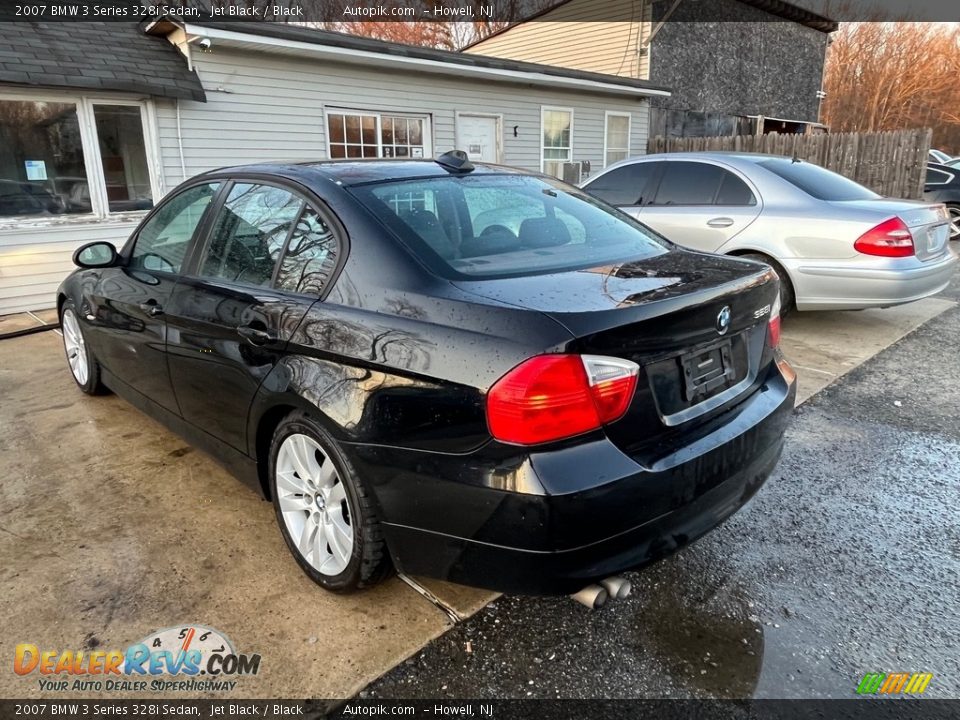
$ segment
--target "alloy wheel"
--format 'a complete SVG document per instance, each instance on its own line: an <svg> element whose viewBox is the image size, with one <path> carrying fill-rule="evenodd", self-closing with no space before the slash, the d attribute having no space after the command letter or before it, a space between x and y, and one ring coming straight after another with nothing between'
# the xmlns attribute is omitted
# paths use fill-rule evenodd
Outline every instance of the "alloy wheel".
<svg viewBox="0 0 960 720"><path fill-rule="evenodd" d="M82 386L86 384L89 377L89 369L85 342L75 314L71 308L66 308L63 313L61 322L64 344L69 365L72 373L78 384Z"/></svg>
<svg viewBox="0 0 960 720"><path fill-rule="evenodd" d="M950 227L950 240L960 240L960 207L949 207L949 215L951 224Z"/></svg>
<svg viewBox="0 0 960 720"><path fill-rule="evenodd" d="M353 554L354 532L344 485L331 458L312 437L304 434L292 434L283 441L279 449L276 462L276 488L278 504L288 533L306 562L323 575L336 576L347 568Z"/></svg>

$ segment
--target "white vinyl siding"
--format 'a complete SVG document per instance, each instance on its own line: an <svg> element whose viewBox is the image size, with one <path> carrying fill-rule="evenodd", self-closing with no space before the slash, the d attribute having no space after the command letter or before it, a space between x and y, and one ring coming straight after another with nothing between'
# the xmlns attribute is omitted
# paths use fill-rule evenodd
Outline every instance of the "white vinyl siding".
<svg viewBox="0 0 960 720"><path fill-rule="evenodd" d="M73 93L61 90L33 90L0 87L0 97L11 100L46 101L76 105L79 119L79 140L82 144L85 163L84 177L91 207L86 213L13 216L0 218L0 315L54 307L56 287L73 268L72 253L84 243L104 240L121 246L147 212L127 210L111 212L110 183L118 182L111 174L113 168L102 161L103 147L97 133L97 120L106 117L102 111L119 107L139 111L144 157L136 157L136 172L124 176L124 182L135 182L138 193L150 196L155 202L165 190L158 152L158 144L153 103L114 93ZM135 152L124 147L123 152Z"/></svg>
<svg viewBox="0 0 960 720"><path fill-rule="evenodd" d="M109 241L118 247L124 243L138 223L139 219L132 222L108 222L99 221L77 222L18 230L5 229L0 232L0 315L55 307L55 291L59 284L75 267L72 262L72 253L85 243L96 241Z"/></svg>
<svg viewBox="0 0 960 720"><path fill-rule="evenodd" d="M633 153L645 149L649 107L646 99L610 93L533 86L509 81L497 82L391 69L388 64L373 66L311 61L307 58L219 47L208 53L194 53L193 60L207 94L207 103L186 100L156 99L157 184L165 193L186 179L215 168L257 162L301 162L328 158L326 113L350 111L384 116L417 116L425 118L425 155L432 157L456 147L456 113L501 115L503 164L540 172L542 147L541 106L569 107L576 119L570 158L575 162L588 161L595 172L604 166L605 111L630 112ZM129 216L63 226L54 223L0 231L0 314L54 306L56 287L72 269L71 252L88 241L106 240L122 246L139 219Z"/></svg>
<svg viewBox="0 0 960 720"><path fill-rule="evenodd" d="M576 127L572 150L572 161L588 161L595 170L604 166L605 111L630 112L633 153L645 148L649 107L646 99L592 92L533 87L511 82L489 82L355 65L313 62L307 59L223 48L193 57L207 93L207 102L179 101L185 175L181 172L175 102L156 101L162 160L168 186L218 166L266 161L301 161L327 158L326 112L343 112L344 107L368 114L422 115L428 118L431 157L456 147L456 113L502 114L503 163L539 172L541 168L541 105L573 109Z"/></svg>
<svg viewBox="0 0 960 720"><path fill-rule="evenodd" d="M649 79L649 57L639 51L650 32L650 3L642 0L619 0L606 4L598 11L596 0L573 0L529 22L519 24L463 50L467 53L532 62L639 79ZM602 13L604 22L596 22L597 13Z"/></svg>

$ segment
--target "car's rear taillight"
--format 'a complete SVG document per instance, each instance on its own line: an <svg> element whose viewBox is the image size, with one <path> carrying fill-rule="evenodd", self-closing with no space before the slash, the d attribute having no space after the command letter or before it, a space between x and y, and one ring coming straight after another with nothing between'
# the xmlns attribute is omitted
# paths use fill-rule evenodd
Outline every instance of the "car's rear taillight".
<svg viewBox="0 0 960 720"><path fill-rule="evenodd" d="M778 287L777 296L772 307L767 330L767 342L770 347L775 349L780 345L781 331L781 306L779 289Z"/></svg>
<svg viewBox="0 0 960 720"><path fill-rule="evenodd" d="M893 217L881 223L865 233L854 243L854 248L859 252L870 255L886 257L907 257L915 254L912 236L908 228L899 217Z"/></svg>
<svg viewBox="0 0 960 720"><path fill-rule="evenodd" d="M500 441L517 444L528 445L564 439L594 430L623 416L635 393L639 366L631 361L603 356L564 354L550 354L531 358L514 368L492 386L487 396L487 420L491 435Z"/></svg>

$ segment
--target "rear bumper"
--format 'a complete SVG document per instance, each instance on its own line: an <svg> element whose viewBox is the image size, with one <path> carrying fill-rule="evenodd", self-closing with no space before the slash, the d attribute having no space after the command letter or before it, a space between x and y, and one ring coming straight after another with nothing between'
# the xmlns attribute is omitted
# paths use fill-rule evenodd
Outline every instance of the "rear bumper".
<svg viewBox="0 0 960 720"><path fill-rule="evenodd" d="M796 386L792 370L783 362L756 393L734 410L712 431L645 468L635 462L604 437L572 447L492 463L473 456L409 457L407 451L357 445L348 449L359 472L372 479L384 524L385 537L396 567L404 572L517 594L562 594L572 592L593 581L652 563L704 535L747 503L773 470L782 450L784 433L793 410Z"/></svg>
<svg viewBox="0 0 960 720"><path fill-rule="evenodd" d="M856 263L840 262L829 264L819 264L806 260L783 261L794 285L798 310L835 310L893 306L917 300L939 293L948 285L956 269L958 257L949 249L942 258L925 262L914 258L858 258Z"/></svg>

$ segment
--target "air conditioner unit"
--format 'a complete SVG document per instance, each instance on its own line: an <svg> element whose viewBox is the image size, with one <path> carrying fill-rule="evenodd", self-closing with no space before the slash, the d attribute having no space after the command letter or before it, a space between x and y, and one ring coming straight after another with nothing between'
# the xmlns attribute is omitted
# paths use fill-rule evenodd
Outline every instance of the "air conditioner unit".
<svg viewBox="0 0 960 720"><path fill-rule="evenodd" d="M563 181L572 185L579 185L584 173L583 168L583 163L565 163L562 165L563 171Z"/></svg>

